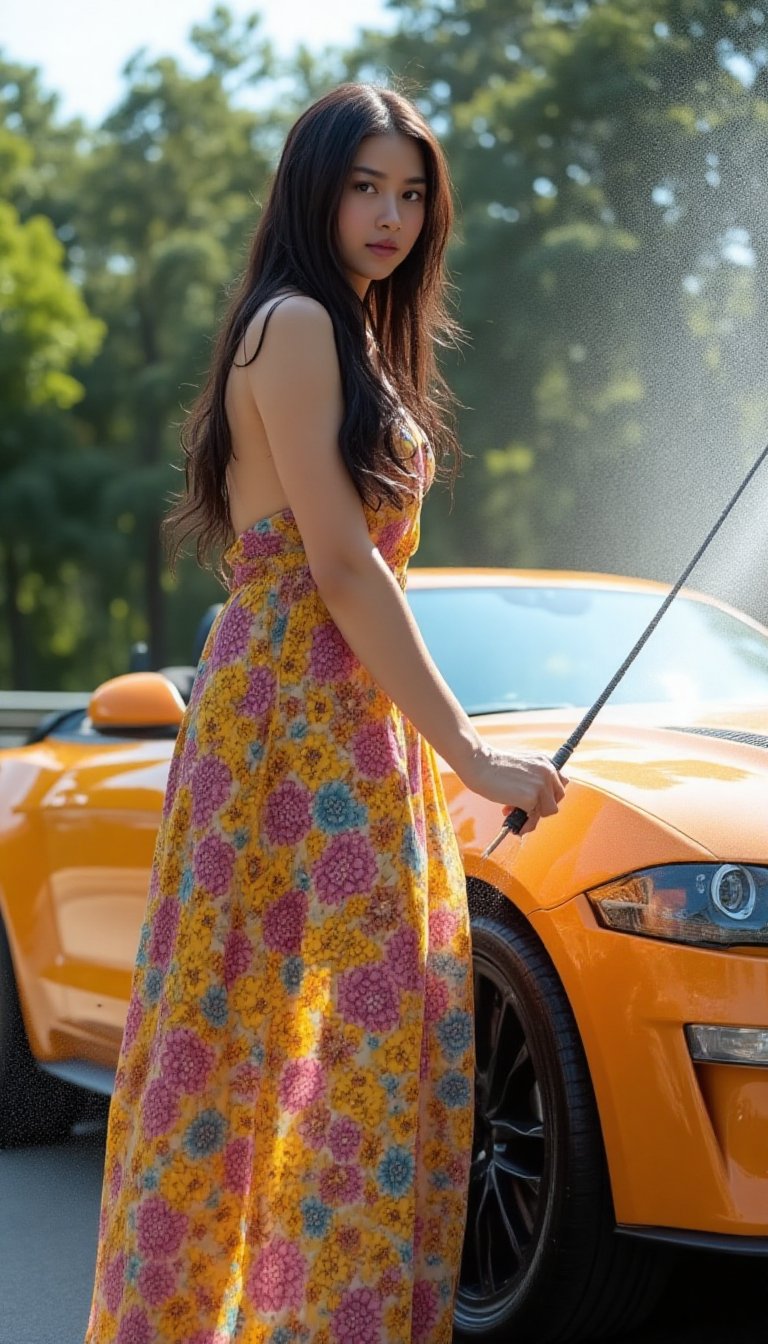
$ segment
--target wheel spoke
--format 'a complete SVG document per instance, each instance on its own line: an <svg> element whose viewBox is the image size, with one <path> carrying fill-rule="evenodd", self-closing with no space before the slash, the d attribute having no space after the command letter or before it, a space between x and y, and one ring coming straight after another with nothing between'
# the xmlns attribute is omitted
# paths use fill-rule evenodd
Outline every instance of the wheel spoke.
<svg viewBox="0 0 768 1344"><path fill-rule="evenodd" d="M490 1176L501 1220L508 1239L510 1248L518 1264L522 1261L522 1249L517 1235L510 1220L503 1196L498 1184L497 1174L493 1165L490 1169ZM506 1262L506 1256L503 1261Z"/></svg>
<svg viewBox="0 0 768 1344"><path fill-rule="evenodd" d="M495 1119L489 1116L492 1121L495 1134L506 1142L520 1140L543 1141L544 1132L542 1123L537 1118L515 1120L508 1117L500 1117Z"/></svg>
<svg viewBox="0 0 768 1344"><path fill-rule="evenodd" d="M481 1288L488 1294L494 1293L495 1289L492 1272L491 1257L491 1240L490 1235L486 1235L486 1251L485 1256L481 1245L483 1226L483 1211L488 1197L489 1183L486 1179L474 1218L473 1239L474 1243L476 1264Z"/></svg>

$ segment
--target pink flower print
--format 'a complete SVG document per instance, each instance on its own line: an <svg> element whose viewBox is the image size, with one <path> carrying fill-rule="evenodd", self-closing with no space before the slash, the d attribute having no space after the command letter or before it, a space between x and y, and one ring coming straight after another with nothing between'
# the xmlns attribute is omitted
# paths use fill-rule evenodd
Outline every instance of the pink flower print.
<svg viewBox="0 0 768 1344"><path fill-rule="evenodd" d="M356 765L364 778L380 780L386 777L396 766L398 762L397 744L392 724L389 720L367 723L352 739L352 749Z"/></svg>
<svg viewBox="0 0 768 1344"><path fill-rule="evenodd" d="M433 972L427 970L425 993L425 1019L429 1022L435 1022L444 1015L449 1006L449 993L445 982Z"/></svg>
<svg viewBox="0 0 768 1344"><path fill-rule="evenodd" d="M294 1113L302 1110L322 1095L325 1085L324 1071L319 1061L311 1059L288 1060L284 1068L279 1089L280 1102L285 1108Z"/></svg>
<svg viewBox="0 0 768 1344"><path fill-rule="evenodd" d="M160 1069L163 1080L179 1093L199 1093L204 1089L215 1060L214 1051L191 1029L182 1027L171 1030L167 1033L160 1059Z"/></svg>
<svg viewBox="0 0 768 1344"><path fill-rule="evenodd" d="M235 858L235 852L232 846L217 835L213 834L206 837L197 847L194 862L194 871L199 884L215 898L224 895L228 889L231 881Z"/></svg>
<svg viewBox="0 0 768 1344"><path fill-rule="evenodd" d="M331 622L326 622L315 627L312 632L312 644L310 656L310 675L319 682L335 681L350 675L355 665L355 658L337 626Z"/></svg>
<svg viewBox="0 0 768 1344"><path fill-rule="evenodd" d="M319 1194L324 1203L334 1207L353 1203L360 1199L364 1185L363 1175L358 1166L334 1164L323 1169L319 1176L318 1185Z"/></svg>
<svg viewBox="0 0 768 1344"><path fill-rule="evenodd" d="M429 918L429 944L431 948L439 949L448 947L459 929L460 919L458 913L445 909L438 909L431 912Z"/></svg>
<svg viewBox="0 0 768 1344"><path fill-rule="evenodd" d="M313 872L320 900L327 904L341 905L346 897L366 892L375 882L377 875L377 863L373 849L366 836L358 832L346 832L333 837L320 858L313 866Z"/></svg>
<svg viewBox="0 0 768 1344"><path fill-rule="evenodd" d="M153 915L151 929L151 938L148 955L150 961L165 968L169 965L175 946L180 910L177 898L166 897L160 903Z"/></svg>
<svg viewBox="0 0 768 1344"><path fill-rule="evenodd" d="M247 1277L247 1288L257 1311L276 1312L289 1308L300 1309L304 1303L304 1291L307 1268L305 1260L294 1243L280 1237L274 1237L259 1253Z"/></svg>
<svg viewBox="0 0 768 1344"><path fill-rule="evenodd" d="M456 1187L460 1188L464 1186L468 1178L469 1170L469 1154L455 1152L451 1154L446 1163L445 1169L451 1183Z"/></svg>
<svg viewBox="0 0 768 1344"><path fill-rule="evenodd" d="M123 1173L123 1167L121 1162L116 1160L111 1170L110 1177L110 1194L112 1199L116 1199L122 1187Z"/></svg>
<svg viewBox="0 0 768 1344"><path fill-rule="evenodd" d="M275 675L268 666L259 666L250 671L248 688L239 703L239 708L242 713L252 717L258 717L266 713L273 703L275 688Z"/></svg>
<svg viewBox="0 0 768 1344"><path fill-rule="evenodd" d="M243 657L248 646L252 623L252 618L249 612L235 602L226 607L221 614L214 636L209 658L210 665L214 670L238 660Z"/></svg>
<svg viewBox="0 0 768 1344"><path fill-rule="evenodd" d="M439 1308L437 1287L434 1283L424 1280L415 1282L413 1291L412 1326L413 1342L425 1339L433 1328L437 1320Z"/></svg>
<svg viewBox="0 0 768 1344"><path fill-rule="evenodd" d="M142 1111L142 1124L144 1136L148 1140L153 1140L169 1132L178 1117L178 1095L163 1078L157 1078L149 1084L144 1095Z"/></svg>
<svg viewBox="0 0 768 1344"><path fill-rule="evenodd" d="M361 1026L371 1032L394 1029L399 1022L398 997L387 969L378 963L366 966L357 967L345 972L339 977L338 994L339 1010L350 1023Z"/></svg>
<svg viewBox="0 0 768 1344"><path fill-rule="evenodd" d="M104 1300L109 1311L113 1314L117 1312L123 1294L124 1286L126 1255L121 1249L108 1263L105 1271L104 1288Z"/></svg>
<svg viewBox="0 0 768 1344"><path fill-rule="evenodd" d="M403 926L390 936L386 950L386 959L389 973L394 983L401 989L414 990L420 988L423 982L423 970L421 964L418 933L414 927Z"/></svg>
<svg viewBox="0 0 768 1344"><path fill-rule="evenodd" d="M226 801L229 795L232 782L232 776L226 764L214 756L203 756L197 762L191 778L192 810L192 822L194 826L204 826Z"/></svg>
<svg viewBox="0 0 768 1344"><path fill-rule="evenodd" d="M397 1266L392 1266L384 1271L380 1277L379 1282L379 1291L383 1297L393 1295L398 1293L402 1280L402 1270Z"/></svg>
<svg viewBox="0 0 768 1344"><path fill-rule="evenodd" d="M139 1274L137 1284L141 1296L152 1306L157 1306L171 1296L175 1286L175 1276L168 1264L162 1261L149 1261L142 1268Z"/></svg>
<svg viewBox="0 0 768 1344"><path fill-rule="evenodd" d="M348 1290L331 1317L331 1332L335 1344L379 1344L381 1327L382 1307L380 1294L370 1286Z"/></svg>
<svg viewBox="0 0 768 1344"><path fill-rule="evenodd" d="M229 989L239 976L243 975L250 968L253 948L250 941L242 929L232 929L228 934L225 942L223 976L225 986Z"/></svg>
<svg viewBox="0 0 768 1344"><path fill-rule="evenodd" d="M342 1116L335 1120L331 1125L328 1135L328 1144L336 1162L348 1163L354 1160L359 1149L362 1137L359 1125L348 1116Z"/></svg>
<svg viewBox="0 0 768 1344"><path fill-rule="evenodd" d="M123 1049L127 1050L132 1046L138 1034L145 1010L138 995L133 995L130 1000L125 1022L123 1036Z"/></svg>
<svg viewBox="0 0 768 1344"><path fill-rule="evenodd" d="M285 542L281 536L273 532L259 532L251 530L242 537L242 546L243 554L249 559L266 558L280 554L284 549Z"/></svg>
<svg viewBox="0 0 768 1344"><path fill-rule="evenodd" d="M292 955L301 952L302 938L308 910L308 895L300 890L291 890L269 904L265 909L262 922L262 936L265 946L286 955Z"/></svg>
<svg viewBox="0 0 768 1344"><path fill-rule="evenodd" d="M407 772L409 780L411 794L420 794L422 786L422 768L420 743L418 737L414 737L409 743L407 750Z"/></svg>
<svg viewBox="0 0 768 1344"><path fill-rule="evenodd" d="M305 786L289 779L280 784L267 796L264 812L264 823L267 836L272 844L294 845L311 830L311 793Z"/></svg>
<svg viewBox="0 0 768 1344"><path fill-rule="evenodd" d="M380 532L377 539L377 548L382 556L391 562L397 557L402 547L403 542L411 526L410 519L397 519L387 524Z"/></svg>
<svg viewBox="0 0 768 1344"><path fill-rule="evenodd" d="M299 1135L310 1148L317 1151L324 1146L329 1124L331 1113L328 1107L323 1103L316 1103L308 1107L298 1126Z"/></svg>
<svg viewBox="0 0 768 1344"><path fill-rule="evenodd" d="M224 1150L225 1188L239 1195L247 1195L251 1182L252 1176L254 1147L252 1138L240 1137L231 1141Z"/></svg>
<svg viewBox="0 0 768 1344"><path fill-rule="evenodd" d="M187 1227L188 1219L186 1214L172 1209L161 1195L153 1195L139 1205L136 1221L137 1231L137 1245L140 1255L152 1258L161 1258L174 1255L181 1245Z"/></svg>
<svg viewBox="0 0 768 1344"><path fill-rule="evenodd" d="M139 1307L132 1307L122 1319L116 1337L115 1344L151 1344L153 1336L153 1331L149 1321L143 1309Z"/></svg>

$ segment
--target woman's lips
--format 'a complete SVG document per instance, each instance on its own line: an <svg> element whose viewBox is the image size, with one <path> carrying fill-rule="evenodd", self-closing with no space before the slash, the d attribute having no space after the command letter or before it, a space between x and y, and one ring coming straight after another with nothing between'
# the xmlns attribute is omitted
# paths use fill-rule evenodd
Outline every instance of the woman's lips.
<svg viewBox="0 0 768 1344"><path fill-rule="evenodd" d="M375 243L366 245L370 250L374 251L377 255L388 256L394 255L398 249L397 247L390 244Z"/></svg>

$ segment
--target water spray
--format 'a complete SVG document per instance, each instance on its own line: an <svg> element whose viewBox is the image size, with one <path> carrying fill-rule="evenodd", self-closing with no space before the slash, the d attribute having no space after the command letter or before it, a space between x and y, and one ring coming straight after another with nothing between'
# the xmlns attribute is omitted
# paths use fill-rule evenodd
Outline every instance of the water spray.
<svg viewBox="0 0 768 1344"><path fill-rule="evenodd" d="M742 494L768 455L768 443L715 523L699 548L624 661L596 701L587 712L565 743L550 757L557 770L562 769L598 714L641 650L726 519ZM499 832L483 852L482 857L487 858L509 833L519 834L529 815L519 806L507 816Z"/></svg>

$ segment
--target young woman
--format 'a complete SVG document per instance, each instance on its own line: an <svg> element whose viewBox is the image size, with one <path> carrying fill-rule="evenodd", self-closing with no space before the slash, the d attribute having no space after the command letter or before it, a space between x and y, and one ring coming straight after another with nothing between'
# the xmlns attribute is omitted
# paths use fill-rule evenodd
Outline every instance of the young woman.
<svg viewBox="0 0 768 1344"><path fill-rule="evenodd" d="M229 596L208 637L173 757L109 1120L95 1287L86 1344L449 1344L464 1228L473 1121L474 1043L470 937L465 881L435 758L438 751L466 785L508 809L520 805L530 814L526 832L557 809L566 782L543 756L495 752L484 744L427 653L403 594L408 561L418 545L420 505L451 437L432 343L452 333L443 302L443 260L452 222L448 171L434 135L412 104L387 89L345 84L306 111L289 134L243 279L220 332L209 381L184 429L188 491L171 517L179 535L195 531L201 560L222 543Z"/></svg>

